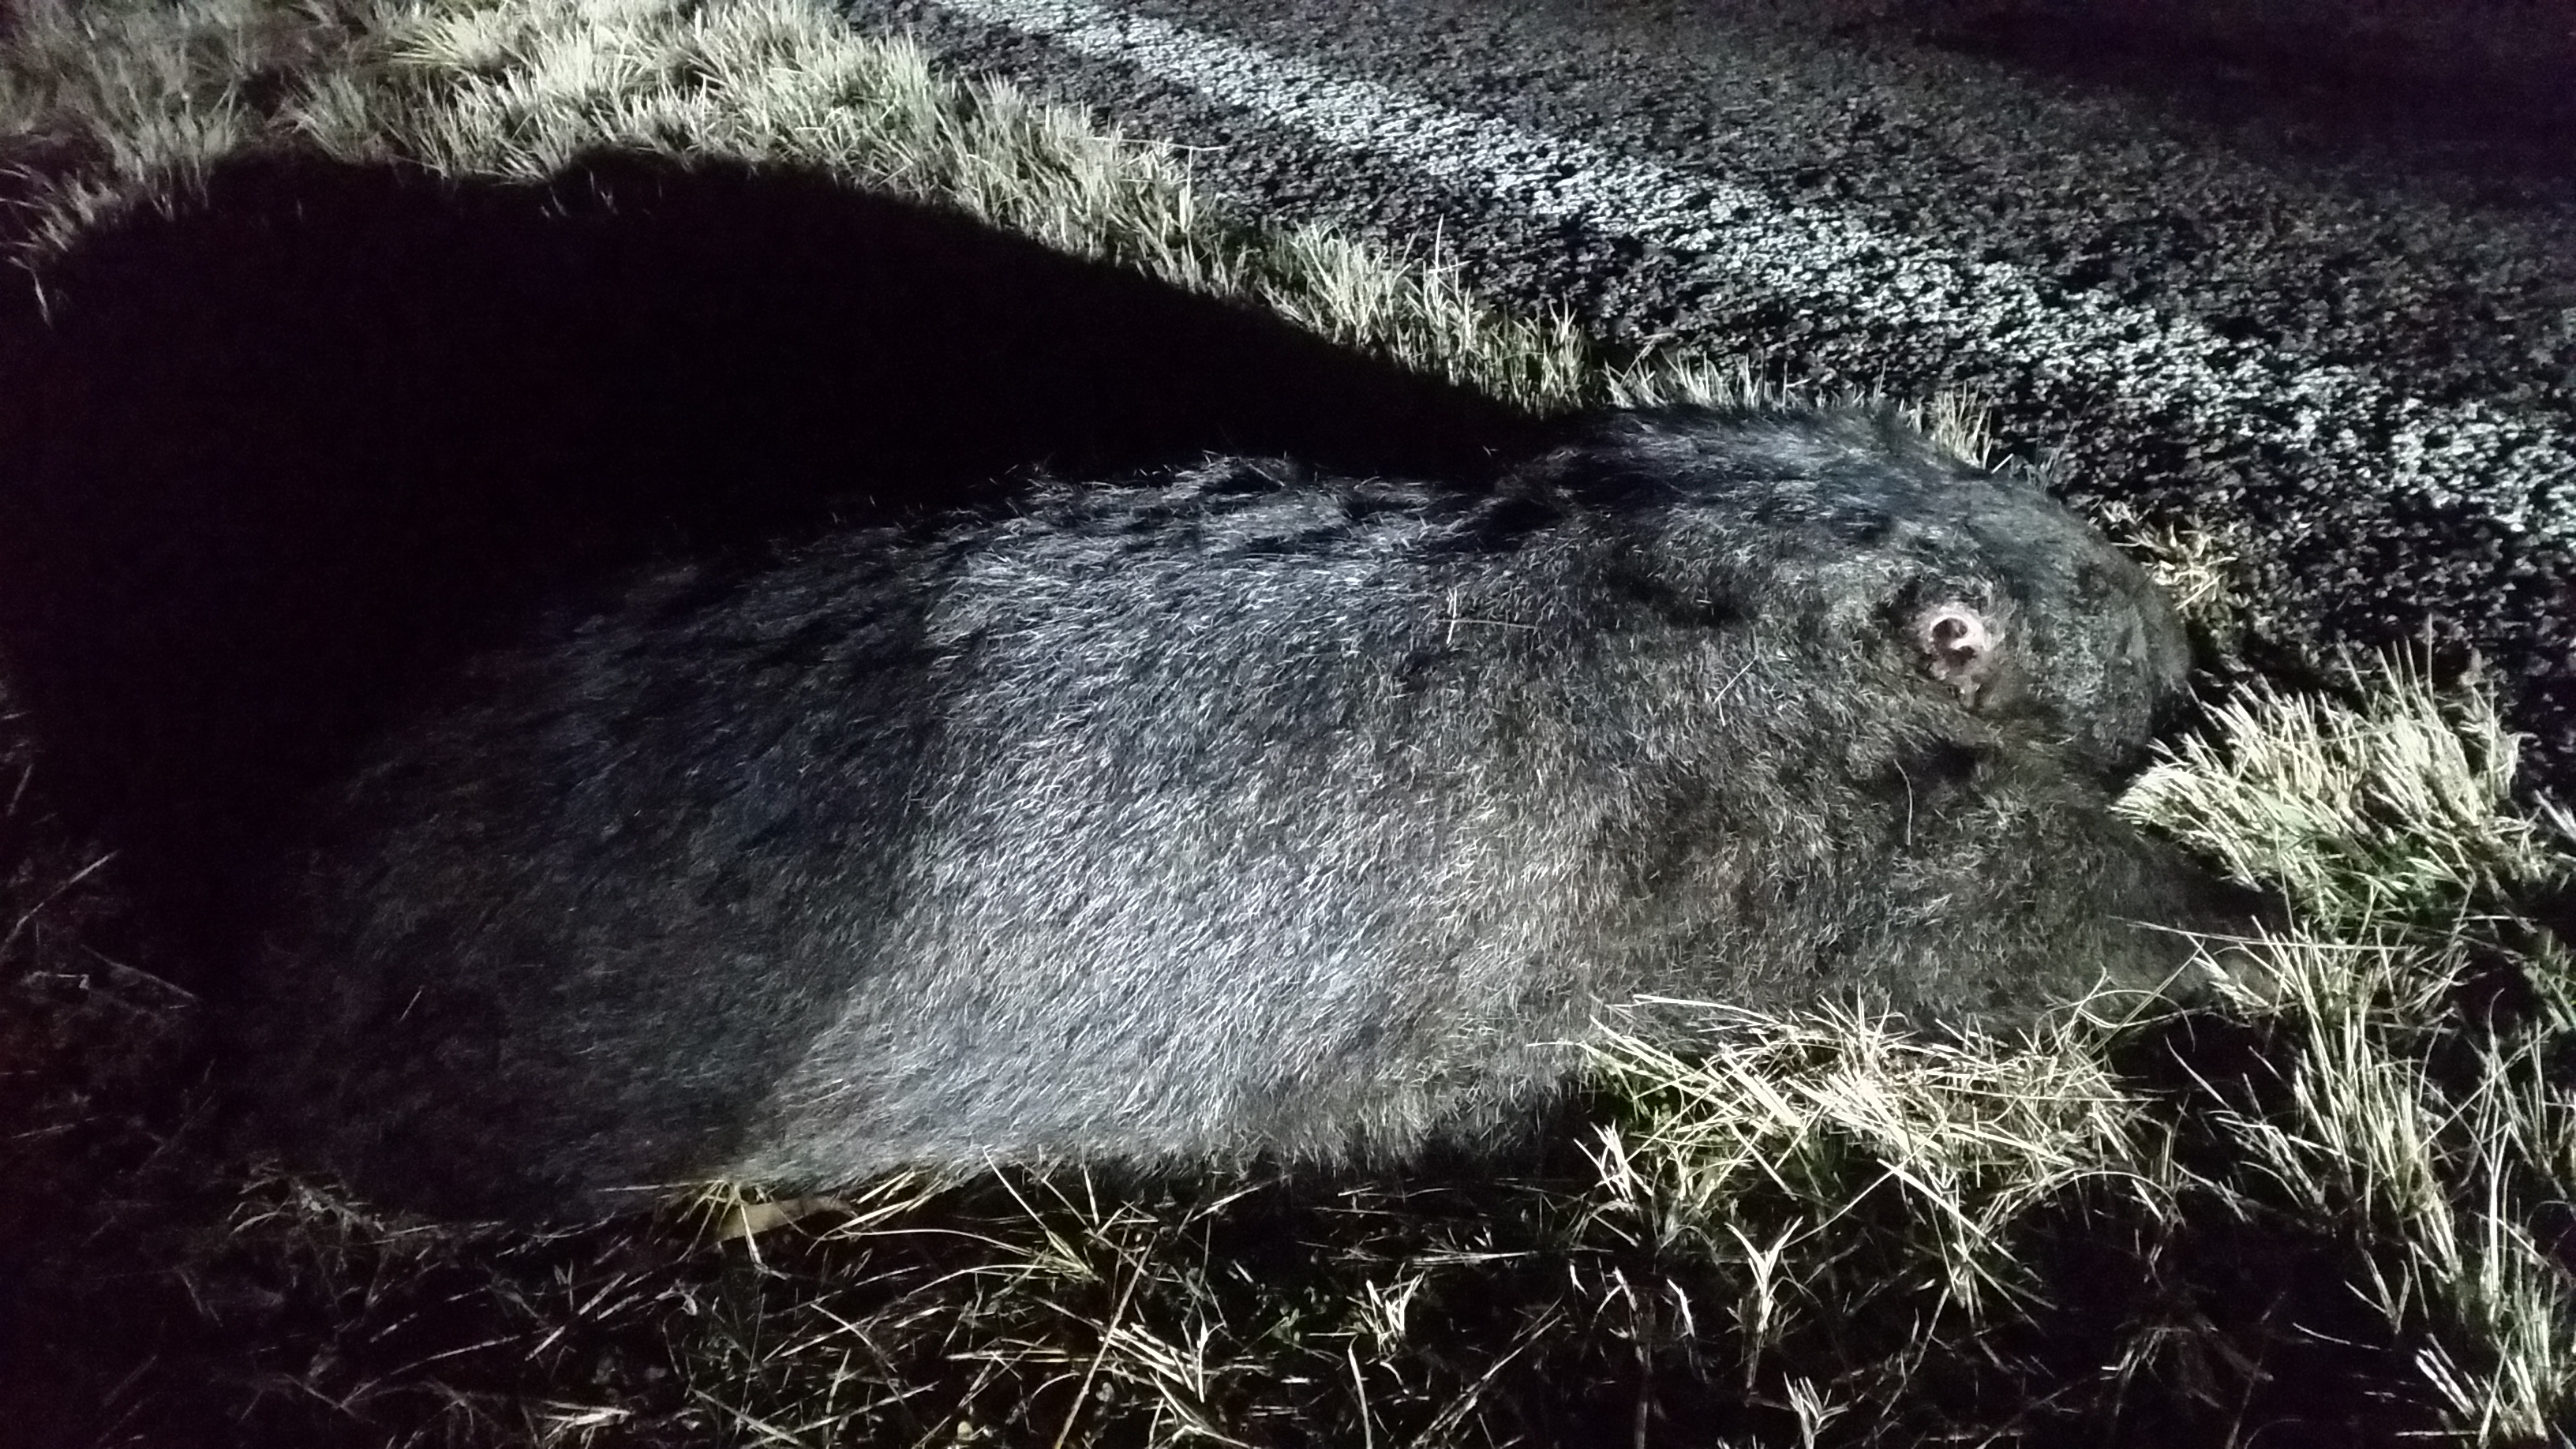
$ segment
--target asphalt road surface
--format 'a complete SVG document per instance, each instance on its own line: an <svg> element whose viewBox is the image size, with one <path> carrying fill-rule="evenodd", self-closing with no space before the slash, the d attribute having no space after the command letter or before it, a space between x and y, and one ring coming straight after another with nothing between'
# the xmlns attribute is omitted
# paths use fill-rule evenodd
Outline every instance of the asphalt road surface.
<svg viewBox="0 0 2576 1449"><path fill-rule="evenodd" d="M2518 726L2534 736L2530 778L2564 798L2576 792L2576 68L2536 54L2522 71L2403 64L2292 33L2215 37L2168 25L2063 19L2070 7L1739 0L852 0L860 29L912 32L949 66L1087 107L1128 133L1187 145L1201 182L1270 220L1320 220L1419 254L1436 239L1480 294L1532 311L1569 303L1598 337L1754 357L1775 380L1915 395L1962 387L1996 404L2001 438L2075 495L2118 497L2213 524L2238 552L2259 635L2287 659L2429 637L2469 645L2497 668Z"/></svg>

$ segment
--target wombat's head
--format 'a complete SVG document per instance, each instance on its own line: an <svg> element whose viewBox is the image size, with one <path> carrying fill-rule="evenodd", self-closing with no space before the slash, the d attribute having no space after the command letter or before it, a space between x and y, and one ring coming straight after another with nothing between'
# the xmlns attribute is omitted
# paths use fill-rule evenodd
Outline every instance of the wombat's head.
<svg viewBox="0 0 2576 1449"><path fill-rule="evenodd" d="M2187 639L2168 601L2135 565L2092 536L2068 538L2050 547L2031 548L2033 533L2057 530L2060 520L2029 516L2007 499L1979 511L1988 525L2004 530L2004 542L1980 538L1980 566L1947 563L1900 586L1879 623L1900 647L1906 666L1953 696L1961 709L1983 718L2035 727L2090 767L2116 775L2140 761L2148 742L2182 702L2189 659ZM2070 515L2062 524L2082 528Z"/></svg>
<svg viewBox="0 0 2576 1449"><path fill-rule="evenodd" d="M1659 521L1642 545L1651 570L1789 638L1814 667L1868 688L1887 683L1961 712L1963 726L1986 721L2065 749L2076 763L2110 774L2131 767L2185 697L2188 639L2168 599L2142 570L2032 482L1976 469L1887 414L1850 411L1748 411L1687 408L1616 414L1548 467L1563 485L1602 488Z"/></svg>

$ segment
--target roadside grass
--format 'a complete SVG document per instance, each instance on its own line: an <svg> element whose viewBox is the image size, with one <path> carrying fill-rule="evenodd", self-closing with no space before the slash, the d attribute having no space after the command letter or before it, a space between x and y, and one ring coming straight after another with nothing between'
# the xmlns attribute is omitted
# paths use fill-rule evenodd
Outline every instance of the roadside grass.
<svg viewBox="0 0 2576 1449"><path fill-rule="evenodd" d="M1702 1041L1614 1038L1596 1053L1596 1080L1530 1152L1367 1174L1132 1179L1011 1167L956 1183L899 1177L786 1203L724 1184L659 1211L547 1234L426 1226L378 1216L321 1185L224 1169L208 1158L192 998L147 972L157 946L125 918L114 864L46 820L23 741L7 816L6 1232L27 1318L9 1341L98 1442L485 1444L1274 1444L2039 1442L2202 1443L2408 1433L2475 1445L2568 1444L2576 1393L2576 960L2542 920L2569 900L2576 822L2513 800L2514 746L2479 685L2374 663L2321 695L2240 683L2128 793L2123 808L2283 897L2284 923L2231 958L2222 1012L2134 1017L2099 999L2014 1036L1911 1037L1856 1010L1762 1017L1711 1005ZM1733 358L1600 356L1565 316L1528 320L1479 302L1438 254L1399 257L1313 229L1273 232L1203 202L1173 149L1119 138L994 82L961 83L797 0L527 0L486 3L8 0L0 46L0 182L14 258L33 280L136 207L185 208L225 158L263 148L532 185L597 151L754 162L924 199L1202 294L1245 300L1342 344L1449 377L1535 412L1676 398L1761 403L1787 394ZM2106 516L2220 641L2233 617L2223 544L2184 521ZM1963 457L1992 455L1981 411L1950 397L1912 415Z"/></svg>

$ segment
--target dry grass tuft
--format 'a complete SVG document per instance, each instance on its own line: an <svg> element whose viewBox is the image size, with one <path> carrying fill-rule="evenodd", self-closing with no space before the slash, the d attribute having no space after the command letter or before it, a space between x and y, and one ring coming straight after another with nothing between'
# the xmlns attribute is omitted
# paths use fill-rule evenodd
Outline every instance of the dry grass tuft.
<svg viewBox="0 0 2576 1449"><path fill-rule="evenodd" d="M2241 605L2234 576L2240 558L2221 531L2202 521L2149 519L2126 500L2110 499L2098 502L2090 509L2095 521L2126 545L2172 598L2184 620L2224 640L2236 633Z"/></svg>
<svg viewBox="0 0 2576 1449"><path fill-rule="evenodd" d="M2183 741L2129 791L2122 808L2288 894L2294 926L2258 949L2259 970L2239 987L2239 1009L2284 1024L2286 1111L2221 1113L2217 1123L2242 1156L2225 1188L2235 1210L2284 1209L2348 1235L2363 1261L2352 1286L2390 1324L2417 1335L2411 1361L2457 1433L2475 1443L2538 1443L2576 1419L2576 1275L2549 1239L2567 1231L2576 1099L2564 1066L2576 1041L2576 984L2565 943L2520 914L2515 904L2564 885L2576 863L2510 800L2516 747L2483 689L2437 690L2419 669L2397 662L2354 680L2354 703L2284 694L2260 682L2216 711L2211 733Z"/></svg>
<svg viewBox="0 0 2576 1449"><path fill-rule="evenodd" d="M1653 1213L1659 1240L1687 1242L1760 1271L1754 1320L1768 1326L1776 1317L1782 1263L1811 1296L1859 1240L1835 1231L1857 1201L1888 1196L1911 1237L1904 1252L1930 1269L1940 1312L1955 1309L1972 1321L2033 1291L2027 1268L2015 1259L2012 1230L2036 1208L2097 1186L2131 1194L2155 1216L2170 1215L2165 1185L2139 1175L2142 1101L2112 1077L2101 1058L2098 1022L2067 1012L2027 1041L1973 1034L1957 1042L1932 1041L1849 1010L1798 1018L1749 1012L1715 1003L1687 1003L1703 1013L1709 1035L1685 1050L1622 1034L1595 1051L1598 1069L1631 1107L1632 1125L1602 1129L1596 1154L1606 1189L1621 1211ZM1757 1247L1746 1226L1766 1199L1798 1205ZM1865 1281L1849 1284L1846 1312L1886 1285Z"/></svg>
<svg viewBox="0 0 2576 1449"><path fill-rule="evenodd" d="M2538 822L2517 812L2510 798L2518 751L2489 694L2475 687L2444 694L2420 671L2400 664L2354 682L2357 704L2286 693L2260 680L2215 709L2211 732L2184 741L2131 788L2121 808L2133 818L2166 829L2247 880L2273 882L2288 892L2302 916L2328 932L2355 933L2392 916L2439 916L2521 884L2546 883L2566 872L2566 856L2552 849Z"/></svg>

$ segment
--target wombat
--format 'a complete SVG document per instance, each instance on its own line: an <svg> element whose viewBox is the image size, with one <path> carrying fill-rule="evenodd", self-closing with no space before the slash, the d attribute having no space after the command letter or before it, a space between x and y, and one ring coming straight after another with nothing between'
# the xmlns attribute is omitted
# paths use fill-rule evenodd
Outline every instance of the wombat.
<svg viewBox="0 0 2576 1449"><path fill-rule="evenodd" d="M717 1176L824 1185L891 1167L1032 1159L1157 1164L1388 1156L1510 1123L1567 1079L1598 1019L1645 993L1779 1008L1861 995L1928 1022L2008 1017L2109 979L2153 991L2185 967L2191 942L2161 926L2222 926L2230 903L2192 864L2109 814L2105 791L2183 697L2188 645L2171 607L2141 571L2033 485L1973 469L1885 415L1673 408L1588 419L1477 488L1316 475L1288 461L1230 458L1109 483L1035 482L1013 507L845 529L756 563L672 565L550 614L516 647L481 657L314 811L233 1015L229 1080L249 1137L385 1203L467 1218L588 1214L655 1185Z"/></svg>

